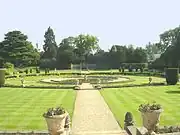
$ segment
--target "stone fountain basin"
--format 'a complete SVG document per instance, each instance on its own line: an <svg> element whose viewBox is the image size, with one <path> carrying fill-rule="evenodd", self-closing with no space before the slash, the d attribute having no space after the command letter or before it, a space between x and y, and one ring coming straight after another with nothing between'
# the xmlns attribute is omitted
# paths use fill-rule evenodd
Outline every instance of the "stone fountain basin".
<svg viewBox="0 0 180 135"><path fill-rule="evenodd" d="M87 78L87 82L94 84L98 83L100 79L100 83L107 83L122 82L130 80L128 79L130 78L122 77L111 77L103 76L105 77L101 76L96 76L98 77L94 76L88 76ZM79 83L80 82L84 80L84 78L82 77L75 77L69 78L70 77L66 78L49 78L41 80L41 82L48 83L56 83L71 84L76 84L78 79Z"/></svg>

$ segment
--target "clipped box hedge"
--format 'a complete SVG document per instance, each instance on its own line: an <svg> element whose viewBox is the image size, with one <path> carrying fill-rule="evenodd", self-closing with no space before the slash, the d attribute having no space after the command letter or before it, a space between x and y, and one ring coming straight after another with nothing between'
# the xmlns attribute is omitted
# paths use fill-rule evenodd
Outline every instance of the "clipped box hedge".
<svg viewBox="0 0 180 135"><path fill-rule="evenodd" d="M4 68L0 68L0 86L3 86L5 82L5 75L6 69Z"/></svg>
<svg viewBox="0 0 180 135"><path fill-rule="evenodd" d="M176 85L179 80L179 69L177 68L167 68L165 69L166 81L168 85Z"/></svg>

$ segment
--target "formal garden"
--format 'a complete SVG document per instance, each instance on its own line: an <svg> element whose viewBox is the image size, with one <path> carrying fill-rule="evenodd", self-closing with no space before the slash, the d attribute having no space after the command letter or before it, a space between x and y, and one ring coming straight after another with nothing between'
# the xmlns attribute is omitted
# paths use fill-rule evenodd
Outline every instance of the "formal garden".
<svg viewBox="0 0 180 135"><path fill-rule="evenodd" d="M101 110L92 106L97 104L90 98L87 104L83 105L85 99L79 100L79 95L83 94L81 85L86 84L92 85L92 89L84 88L85 92L91 93L95 98L99 94L103 97L103 101L99 97L99 104L104 101L107 104L102 104L99 108L103 106L105 110L108 109L110 113L112 112L113 116L118 124L118 128L127 130L128 126L146 127L151 134L160 123L160 126L165 126L164 132L180 132L179 124L180 118L179 107L180 95L179 78L179 60L176 52L179 44L179 36L177 35L177 42L173 42L174 46L168 47L159 43L149 45L146 49L121 46L114 45L109 52L103 52L98 45L98 40L95 36L87 35L79 35L76 37L68 37L61 42L59 48L54 43L54 38L50 39L46 36L54 37L53 30L49 27L45 34L44 52L40 53L38 49L34 49L25 35L18 31L9 32L4 40L0 44L0 97L0 130L47 130L47 126L50 133L50 126L53 118L59 120L63 115L63 121L65 124L65 118L70 118L71 124L69 123L68 128L73 122L74 112L78 104L83 106L87 105L86 108L92 108L92 111L87 111L89 114L94 113L100 114ZM167 47L160 57L156 59L152 58L152 54L145 55L152 46L162 51L162 47ZM12 46L11 37L15 38L20 41L14 43L15 50L22 47L21 53L12 51L7 45ZM30 51L24 52L22 46L26 46ZM164 36L170 36L166 32L162 38L165 42ZM97 51L96 55L92 53L93 49ZM53 43L49 47L49 39ZM95 67L87 63L94 63ZM108 112L105 116L111 117ZM79 122L81 128L83 122ZM64 125L59 127L64 129ZM84 116L78 119L84 119ZM81 102L77 104L77 100ZM173 34L169 31L172 37ZM87 98L88 101L88 94L86 94ZM94 104L90 105L91 101ZM129 116L126 117L127 112ZM96 93L91 92L96 91Z"/></svg>
<svg viewBox="0 0 180 135"><path fill-rule="evenodd" d="M178 84L174 86L173 85L169 86L166 84L166 80L161 73L156 72L153 77L153 72L131 72L127 71L123 72L119 72L119 70L103 71L94 71L92 70L79 73L75 73L70 70L60 71L52 70L47 73L44 71L39 72L41 73L36 73L35 67L31 72L26 73L26 68L23 73L18 73L11 75L7 75L6 77L4 86L0 89L0 94L2 97L0 100L1 112L0 116L1 130L7 129L12 130L17 129L26 130L31 129L38 130L46 129L46 126L42 117L43 112L48 108L55 106L62 105L69 112L71 119L73 114L74 104L76 96L76 91L72 89L77 83L77 79L82 80L84 75L87 75L87 78L89 78L89 82L93 84L98 84L100 79L101 88L100 93L104 98L122 128L124 124L124 117L125 113L129 111L133 113L134 118L137 125L140 126L142 125L140 114L138 111L139 104L144 103L151 102L155 101L163 106L164 111L162 114L160 123L162 126L173 125L177 125L180 120L180 114L178 113L179 105L179 88ZM153 80L150 82L149 77ZM146 75L149 73L151 75Z"/></svg>

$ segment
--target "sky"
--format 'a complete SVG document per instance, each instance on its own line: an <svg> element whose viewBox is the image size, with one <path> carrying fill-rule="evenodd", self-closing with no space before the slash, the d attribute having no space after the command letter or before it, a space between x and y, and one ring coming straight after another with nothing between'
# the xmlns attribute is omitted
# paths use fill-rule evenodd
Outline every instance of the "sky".
<svg viewBox="0 0 180 135"><path fill-rule="evenodd" d="M144 47L149 42L159 42L159 35L165 31L176 27L180 25L180 19L179 15L180 11L179 4L180 6L180 0L0 0L0 41L4 40L4 34L10 31L15 30L19 30L28 36L28 40L32 42L34 46L37 43L42 47L44 39L44 34L49 26L53 28L56 38L57 45L59 44L63 38L70 36L76 36L79 34L90 34L99 37L99 44L102 49L106 50L110 49L112 45L127 45L132 44L136 46Z"/></svg>

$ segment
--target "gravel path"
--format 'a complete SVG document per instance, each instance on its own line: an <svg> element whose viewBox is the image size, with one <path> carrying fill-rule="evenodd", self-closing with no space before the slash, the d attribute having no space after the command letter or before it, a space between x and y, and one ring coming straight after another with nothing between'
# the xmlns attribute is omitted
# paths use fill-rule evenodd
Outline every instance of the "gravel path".
<svg viewBox="0 0 180 135"><path fill-rule="evenodd" d="M77 134L81 134L86 132L86 134L94 132L100 134L98 133L103 133L107 132L108 134L116 132L118 132L118 134L122 131L118 124L109 108L105 102L103 98L98 90L79 90L78 92L77 90L77 95L75 104L75 108L72 121L72 133L73 135Z"/></svg>

